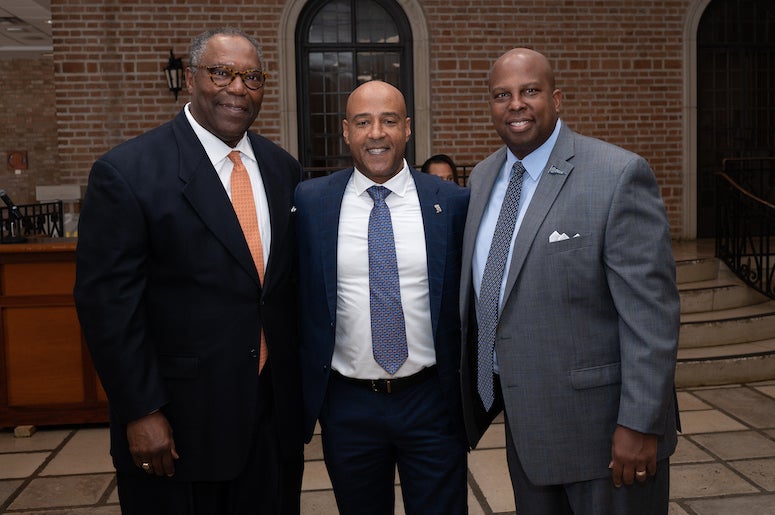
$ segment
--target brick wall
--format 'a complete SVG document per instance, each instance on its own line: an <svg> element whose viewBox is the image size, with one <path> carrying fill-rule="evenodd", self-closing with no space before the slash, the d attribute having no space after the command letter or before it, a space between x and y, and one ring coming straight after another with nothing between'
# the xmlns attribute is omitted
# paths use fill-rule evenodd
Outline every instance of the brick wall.
<svg viewBox="0 0 775 515"><path fill-rule="evenodd" d="M536 2L495 0L420 0L429 26L431 50L432 151L450 153L458 163L474 163L501 145L491 126L487 104L487 73L494 59L513 46L529 46L546 54L555 67L558 86L565 93L561 116L574 130L618 144L646 156L657 174L675 235L681 233L682 99L683 84L682 41L686 12L692 0L589 0ZM182 91L176 104L161 75L170 49L185 59L190 38L203 29L228 24L242 27L262 41L269 73L275 72L279 63L277 29L284 4L283 0L175 1L158 4L154 1L93 0L81 2L51 0L54 40L60 181L84 182L94 159L113 145L173 118L189 97ZM280 134L279 88L283 85L268 81L263 108L254 128L276 142Z"/></svg>
<svg viewBox="0 0 775 515"><path fill-rule="evenodd" d="M58 184L61 178L57 151L55 89L52 58L48 57L39 59L22 59L0 60L0 85L3 122L0 126L0 153L5 161L7 151L27 150L29 169L17 175L3 163L0 167L0 189L6 190L10 198L18 204L35 202L35 186L40 185Z"/></svg>

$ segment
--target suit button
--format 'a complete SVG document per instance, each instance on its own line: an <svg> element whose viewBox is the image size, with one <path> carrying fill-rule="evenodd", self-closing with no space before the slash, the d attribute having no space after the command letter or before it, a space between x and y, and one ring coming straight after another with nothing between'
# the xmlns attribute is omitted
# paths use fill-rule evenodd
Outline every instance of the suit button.
<svg viewBox="0 0 775 515"><path fill-rule="evenodd" d="M256 358L258 357L258 353L257 349L253 348L255 349L251 349L249 353L251 358Z"/></svg>

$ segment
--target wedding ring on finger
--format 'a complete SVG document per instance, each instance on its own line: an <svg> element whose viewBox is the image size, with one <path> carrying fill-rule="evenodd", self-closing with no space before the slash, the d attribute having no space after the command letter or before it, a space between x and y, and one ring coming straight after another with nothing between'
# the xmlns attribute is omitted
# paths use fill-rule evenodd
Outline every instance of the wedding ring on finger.
<svg viewBox="0 0 775 515"><path fill-rule="evenodd" d="M644 478L647 474L648 473L644 470L640 471L636 471L635 474L638 478Z"/></svg>
<svg viewBox="0 0 775 515"><path fill-rule="evenodd" d="M141 468L146 472L150 472L152 467L151 468L151 464L148 462L142 462L141 464Z"/></svg>

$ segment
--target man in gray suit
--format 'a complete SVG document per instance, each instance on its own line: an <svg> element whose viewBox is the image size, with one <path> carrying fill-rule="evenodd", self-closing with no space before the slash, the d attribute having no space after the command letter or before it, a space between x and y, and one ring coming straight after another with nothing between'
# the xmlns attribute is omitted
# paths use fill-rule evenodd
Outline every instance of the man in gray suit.
<svg viewBox="0 0 775 515"><path fill-rule="evenodd" d="M463 405L470 445L474 447L500 409L505 409L507 458L519 515L667 513L669 490L669 458L677 443L674 374L679 328L679 306L668 221L652 170L643 158L626 150L573 132L559 118L562 93L556 88L552 68L544 55L519 47L501 56L491 68L489 87L492 122L505 145L476 166L469 177L471 196L464 238L461 285Z"/></svg>

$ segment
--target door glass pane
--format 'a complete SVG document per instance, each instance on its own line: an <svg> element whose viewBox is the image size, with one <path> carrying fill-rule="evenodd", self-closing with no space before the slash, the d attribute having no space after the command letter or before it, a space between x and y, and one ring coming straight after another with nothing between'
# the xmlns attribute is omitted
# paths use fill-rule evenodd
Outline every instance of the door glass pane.
<svg viewBox="0 0 775 515"><path fill-rule="evenodd" d="M348 94L352 87L353 79L352 52L311 52L309 59L310 66L309 75L309 120L311 132L310 137L311 152L304 152L312 156L311 166L317 167L326 166L346 166L350 161L341 134L341 124Z"/></svg>
<svg viewBox="0 0 775 515"><path fill-rule="evenodd" d="M399 43L400 40L397 27L392 18L381 6L372 1L365 1L361 2L357 2L355 26L356 28L356 39L358 43Z"/></svg>
<svg viewBox="0 0 775 515"><path fill-rule="evenodd" d="M311 43L347 43L351 41L351 19L350 2L347 0L335 0L326 4L315 17L310 26L308 40Z"/></svg>
<svg viewBox="0 0 775 515"><path fill-rule="evenodd" d="M365 82L371 80L380 80L391 84L400 89L400 54L396 52L358 52L357 57L357 73L358 83Z"/></svg>

